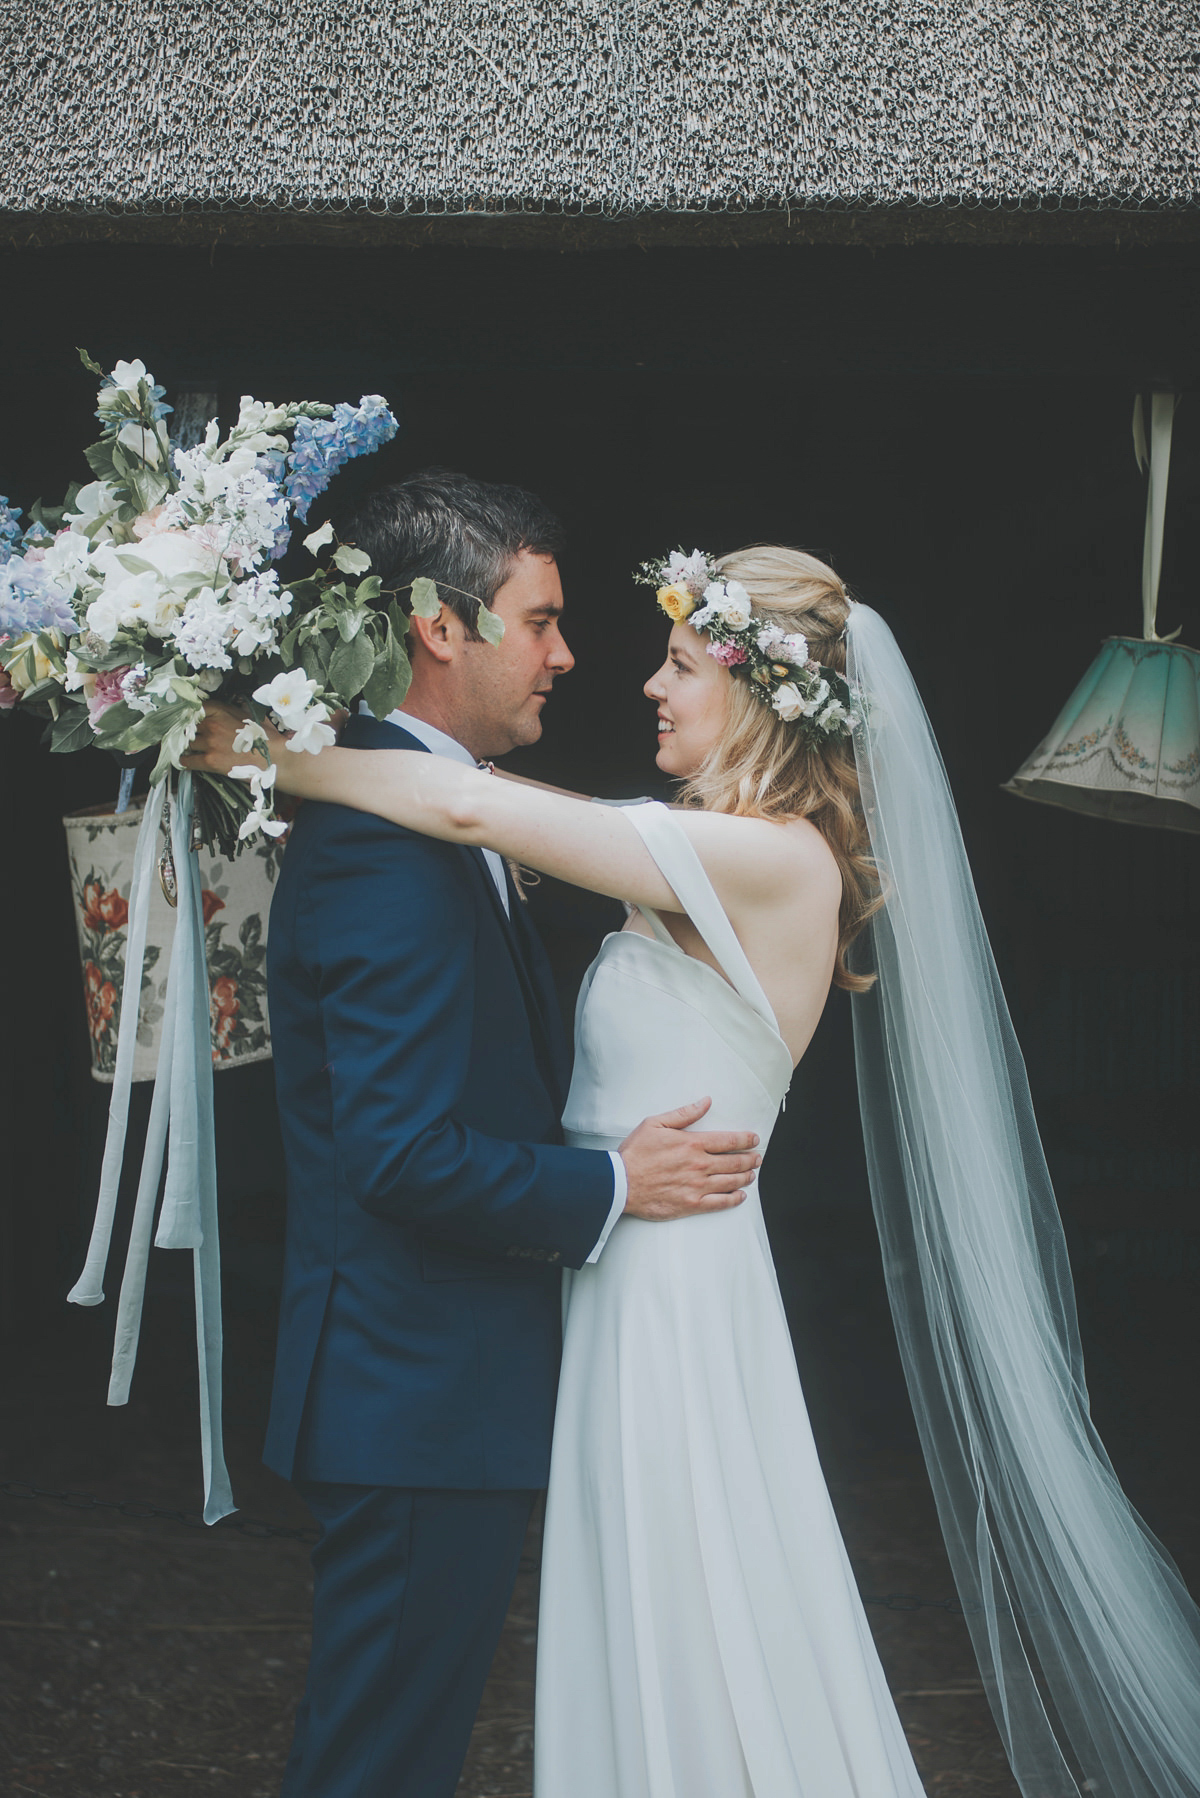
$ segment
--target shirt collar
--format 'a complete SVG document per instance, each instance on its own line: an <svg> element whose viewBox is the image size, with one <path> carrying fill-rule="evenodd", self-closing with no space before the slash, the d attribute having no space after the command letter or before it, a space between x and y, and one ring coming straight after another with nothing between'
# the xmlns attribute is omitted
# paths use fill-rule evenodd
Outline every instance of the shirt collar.
<svg viewBox="0 0 1200 1798"><path fill-rule="evenodd" d="M470 752L456 739L424 720L397 709L387 716L385 721L405 730L420 741L433 753L472 767L479 766Z"/></svg>

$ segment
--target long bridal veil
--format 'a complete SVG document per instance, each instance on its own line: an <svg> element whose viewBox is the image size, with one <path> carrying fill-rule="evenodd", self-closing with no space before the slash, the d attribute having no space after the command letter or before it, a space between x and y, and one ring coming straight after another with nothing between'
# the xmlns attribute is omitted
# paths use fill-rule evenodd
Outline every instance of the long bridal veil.
<svg viewBox="0 0 1200 1798"><path fill-rule="evenodd" d="M853 1002L858 1079L871 1188L893 1315L919 1432L957 1584L994 1714L1024 1798L1196 1798L1200 1791L1200 1616L1170 1559L1127 1501L1090 1419L1065 1242L1034 1117L1026 1073L985 932L945 771L915 684L888 626L870 607L855 605L847 631L849 674L868 704L855 744L865 812L887 896L864 938L878 982Z"/></svg>

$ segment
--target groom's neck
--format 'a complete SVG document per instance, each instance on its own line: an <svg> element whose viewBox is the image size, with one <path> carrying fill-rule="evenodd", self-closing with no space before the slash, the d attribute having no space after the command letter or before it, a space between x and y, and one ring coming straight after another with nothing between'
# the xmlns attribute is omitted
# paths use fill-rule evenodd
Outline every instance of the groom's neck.
<svg viewBox="0 0 1200 1798"><path fill-rule="evenodd" d="M412 689L399 709L402 714L422 721L462 744L476 760L486 759L484 752L476 747L469 721L446 706L438 703L439 696L435 693L412 694Z"/></svg>

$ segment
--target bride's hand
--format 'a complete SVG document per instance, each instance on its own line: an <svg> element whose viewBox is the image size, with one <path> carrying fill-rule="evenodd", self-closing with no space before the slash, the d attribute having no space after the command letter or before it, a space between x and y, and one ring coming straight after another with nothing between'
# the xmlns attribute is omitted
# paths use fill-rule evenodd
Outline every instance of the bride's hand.
<svg viewBox="0 0 1200 1798"><path fill-rule="evenodd" d="M214 700L206 703L203 716L189 751L182 759L182 765L191 770L226 775L236 766L267 765L260 751L234 750L234 739L241 730L254 721L246 717L243 710L228 703ZM263 723L260 728L267 738L272 759L279 765L282 761L288 738L269 723Z"/></svg>

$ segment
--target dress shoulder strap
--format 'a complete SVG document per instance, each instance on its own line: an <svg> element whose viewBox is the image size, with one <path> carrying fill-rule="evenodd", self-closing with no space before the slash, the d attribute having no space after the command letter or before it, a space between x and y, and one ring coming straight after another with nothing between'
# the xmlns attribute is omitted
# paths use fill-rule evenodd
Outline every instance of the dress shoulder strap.
<svg viewBox="0 0 1200 1798"><path fill-rule="evenodd" d="M623 815L634 825L654 861L733 987L751 1008L778 1033L776 1017L693 846L668 807L656 801L624 808ZM646 907L641 908L656 937L678 947L655 912Z"/></svg>

